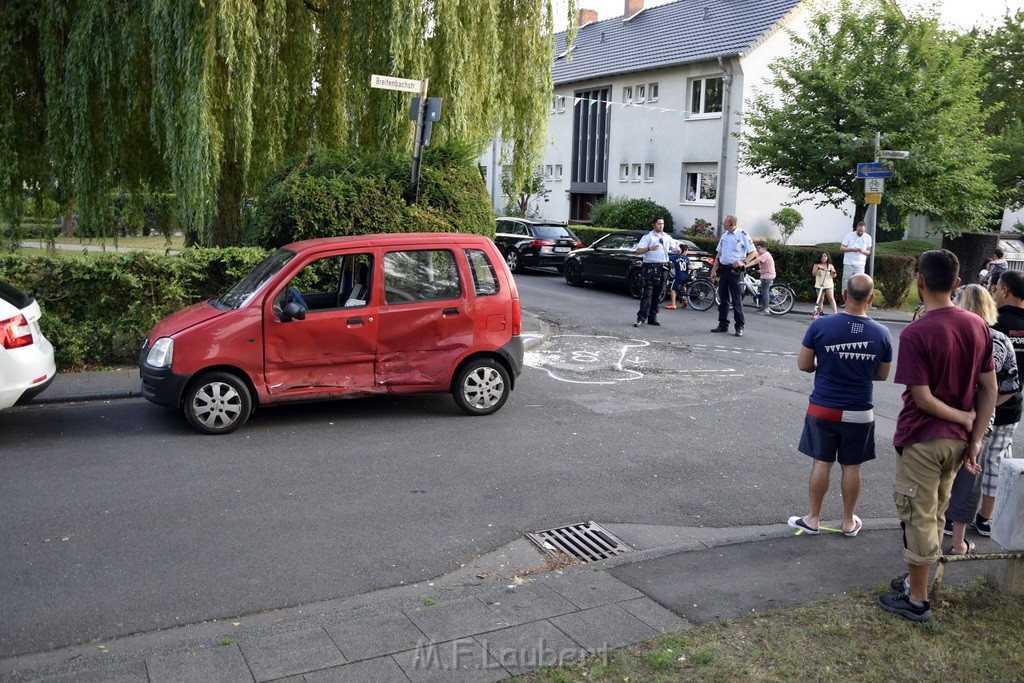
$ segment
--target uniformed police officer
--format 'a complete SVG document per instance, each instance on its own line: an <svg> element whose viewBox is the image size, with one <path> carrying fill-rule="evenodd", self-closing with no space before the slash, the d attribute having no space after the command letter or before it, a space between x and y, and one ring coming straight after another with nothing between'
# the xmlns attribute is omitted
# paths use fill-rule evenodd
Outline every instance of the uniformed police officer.
<svg viewBox="0 0 1024 683"><path fill-rule="evenodd" d="M657 216L652 221L652 230L640 239L634 252L643 255L642 272L642 290L640 306L634 328L646 324L660 326L657 317L660 302L663 297L667 280L668 254L679 252L675 240L664 234L665 222L662 216Z"/></svg>
<svg viewBox="0 0 1024 683"><path fill-rule="evenodd" d="M711 278L719 277L718 289L719 299L719 324L710 332L719 333L727 332L729 324L728 311L731 304L734 312L734 328L736 337L742 337L745 321L742 305L742 282L745 262L756 257L756 251L751 240L745 231L737 231L737 217L730 214L723 219L724 230L717 247L716 258L711 270Z"/></svg>

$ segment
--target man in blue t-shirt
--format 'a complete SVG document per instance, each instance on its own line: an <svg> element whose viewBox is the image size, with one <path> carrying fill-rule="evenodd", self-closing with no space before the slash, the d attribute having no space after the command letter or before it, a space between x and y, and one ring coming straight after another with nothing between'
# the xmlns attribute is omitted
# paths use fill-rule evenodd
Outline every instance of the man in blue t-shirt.
<svg viewBox="0 0 1024 683"><path fill-rule="evenodd" d="M810 534L818 534L824 496L828 490L832 466L838 460L842 469L841 486L843 501L842 531L847 536L857 536L863 523L855 513L861 487L860 464L875 458L873 400L873 382L886 380L892 359L892 341L888 329L866 316L873 297L873 281L866 273L852 276L844 293L846 306L843 312L814 320L805 334L797 363L802 372L816 373L798 449L813 459L809 485L809 511L808 515L789 517L788 525Z"/></svg>

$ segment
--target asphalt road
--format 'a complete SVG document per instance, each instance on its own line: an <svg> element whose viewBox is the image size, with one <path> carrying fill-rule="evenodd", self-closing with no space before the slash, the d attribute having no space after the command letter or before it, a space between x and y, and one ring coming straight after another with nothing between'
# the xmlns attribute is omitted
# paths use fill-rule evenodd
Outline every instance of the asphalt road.
<svg viewBox="0 0 1024 683"><path fill-rule="evenodd" d="M510 400L500 412L488 418L465 417L447 396L367 399L261 410L241 431L222 438L193 433L179 416L141 400L21 407L0 413L0 658L153 629L347 596L439 576L528 532L583 521L722 527L779 522L805 509L808 460L794 450L812 378L795 370L795 357L808 317L749 317L745 338L708 334L716 322L715 312L665 311L662 328L632 328L637 302L617 291L570 287L557 275L534 272L517 277L525 310L555 325L545 343L534 353ZM901 389L889 382L877 387L879 462L865 467L860 516L891 518L892 431ZM838 491L828 498L826 516L839 514Z"/></svg>

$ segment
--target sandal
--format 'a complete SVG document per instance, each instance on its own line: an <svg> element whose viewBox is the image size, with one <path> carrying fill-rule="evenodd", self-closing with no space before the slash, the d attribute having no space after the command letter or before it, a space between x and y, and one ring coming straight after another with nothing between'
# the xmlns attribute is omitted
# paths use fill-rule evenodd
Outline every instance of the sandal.
<svg viewBox="0 0 1024 683"><path fill-rule="evenodd" d="M787 524L791 527L808 534L815 535L820 533L819 529L814 529L808 526L802 516L793 516L788 519Z"/></svg>
<svg viewBox="0 0 1024 683"><path fill-rule="evenodd" d="M851 537L856 537L861 530L863 526L862 520L856 515L853 515L854 529L850 531L843 531L844 536Z"/></svg>
<svg viewBox="0 0 1024 683"><path fill-rule="evenodd" d="M965 538L966 547L967 545L965 552L961 553L955 552L952 546L946 554L951 556L958 555L965 555L974 554L976 551L976 547L974 542Z"/></svg>

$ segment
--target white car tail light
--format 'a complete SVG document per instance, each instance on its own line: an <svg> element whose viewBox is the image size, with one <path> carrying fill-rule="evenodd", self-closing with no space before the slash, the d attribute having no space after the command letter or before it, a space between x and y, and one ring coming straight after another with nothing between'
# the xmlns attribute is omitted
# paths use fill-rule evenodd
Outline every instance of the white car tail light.
<svg viewBox="0 0 1024 683"><path fill-rule="evenodd" d="M24 315L20 314L6 320L0 321L0 346L6 349L14 349L28 346L33 344L32 327Z"/></svg>

